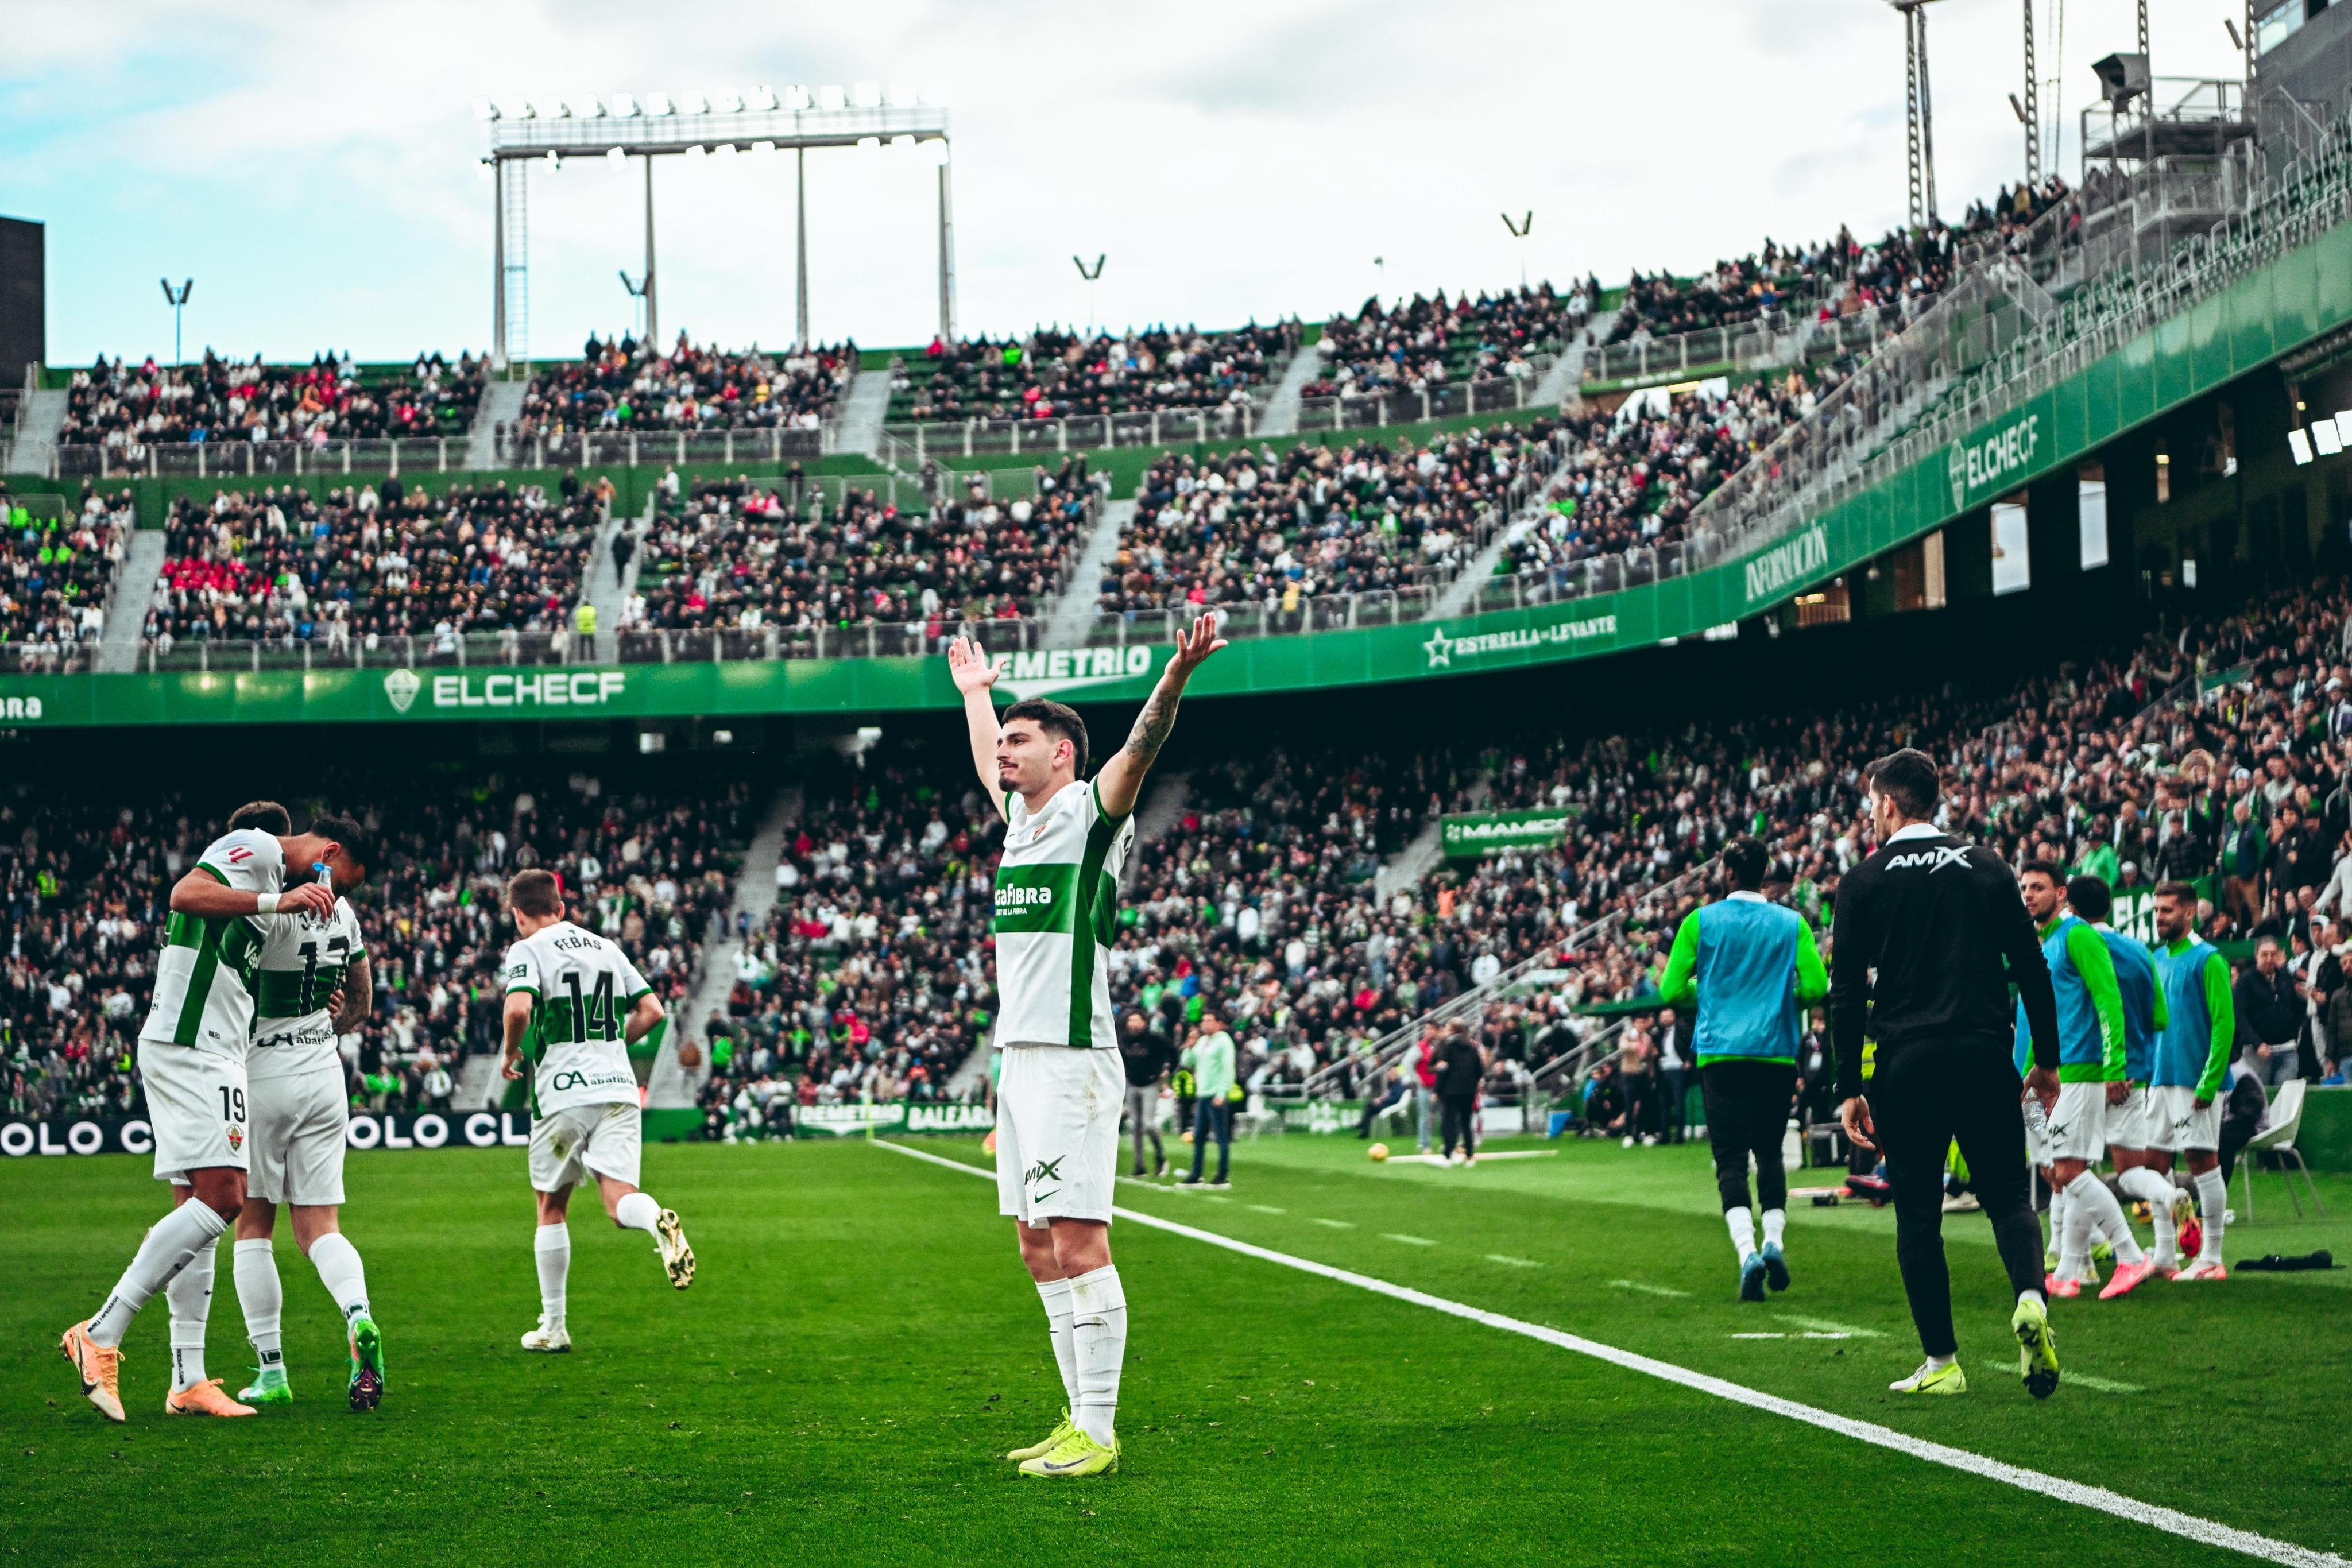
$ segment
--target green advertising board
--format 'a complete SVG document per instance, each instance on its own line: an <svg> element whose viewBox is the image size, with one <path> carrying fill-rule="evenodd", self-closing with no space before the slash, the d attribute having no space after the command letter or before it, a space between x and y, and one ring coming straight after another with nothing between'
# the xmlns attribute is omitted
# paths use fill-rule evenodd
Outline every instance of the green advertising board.
<svg viewBox="0 0 2352 1568"><path fill-rule="evenodd" d="M1440 818L1441 843L1447 858L1474 858L1508 849L1540 849L1560 841L1579 813L1575 809L1558 808L1493 812L1449 814Z"/></svg>
<svg viewBox="0 0 2352 1568"><path fill-rule="evenodd" d="M1773 543L1716 567L1612 592L1478 616L1238 640L1193 677L1192 695L1261 694L1452 677L1585 659L1685 638L1754 615L2093 452L2123 433L2352 320L2352 225L2329 230ZM439 721L871 713L958 706L943 658L879 657L581 667L291 670L112 675L0 675L0 727ZM1042 651L1016 655L999 688L1009 695L1131 703L1145 696L1171 650L1160 645Z"/></svg>

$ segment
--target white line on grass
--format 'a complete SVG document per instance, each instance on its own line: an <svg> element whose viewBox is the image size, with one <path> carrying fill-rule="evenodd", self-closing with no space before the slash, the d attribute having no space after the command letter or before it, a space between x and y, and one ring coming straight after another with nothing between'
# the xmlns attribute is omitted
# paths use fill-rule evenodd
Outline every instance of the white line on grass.
<svg viewBox="0 0 2352 1568"><path fill-rule="evenodd" d="M1255 1212L1273 1215L1284 1215L1286 1211L1280 1207L1259 1204L1252 1204L1245 1206Z"/></svg>
<svg viewBox="0 0 2352 1568"><path fill-rule="evenodd" d="M1513 1267L1531 1269L1545 1266L1539 1261L1499 1254L1487 1254L1487 1260Z"/></svg>
<svg viewBox="0 0 2352 1568"><path fill-rule="evenodd" d="M1354 1223L1322 1218L1311 1218L1309 1222L1328 1228L1355 1228Z"/></svg>
<svg viewBox="0 0 2352 1568"><path fill-rule="evenodd" d="M1854 1337L1881 1338L1885 1336L1882 1333L1829 1320L1776 1312L1774 1319L1796 1327L1838 1337Z"/></svg>
<svg viewBox="0 0 2352 1568"><path fill-rule="evenodd" d="M1611 1287L1661 1297L1678 1299L1687 1299L1692 1292L1626 1280L1613 1280L1608 1282Z"/></svg>
<svg viewBox="0 0 2352 1568"><path fill-rule="evenodd" d="M2095 1391L2116 1395L2131 1395L2146 1392L2141 1386L2076 1373L2064 1374L2064 1381L2079 1385Z"/></svg>
<svg viewBox="0 0 2352 1568"><path fill-rule="evenodd" d="M1748 1332L1732 1333L1727 1336L1734 1340L1749 1341L1770 1340L1776 1341L1785 1339L1787 1334L1777 1332Z"/></svg>
<svg viewBox="0 0 2352 1568"><path fill-rule="evenodd" d="M1543 1343L1749 1407L1780 1416L1919 1459L2094 1510L2196 1542L2296 1568L2352 1568L2345 1558L2124 1496L2108 1490L2065 1479L1818 1408L1589 1339L1134 1210L1113 1207L1118 1218ZM879 1138L869 1140L903 1155L978 1176L992 1176L991 1170Z"/></svg>
<svg viewBox="0 0 2352 1568"><path fill-rule="evenodd" d="M1423 1247L1429 1247L1436 1244L1433 1240L1411 1235L1399 1233L1382 1233L1384 1239L1402 1243Z"/></svg>

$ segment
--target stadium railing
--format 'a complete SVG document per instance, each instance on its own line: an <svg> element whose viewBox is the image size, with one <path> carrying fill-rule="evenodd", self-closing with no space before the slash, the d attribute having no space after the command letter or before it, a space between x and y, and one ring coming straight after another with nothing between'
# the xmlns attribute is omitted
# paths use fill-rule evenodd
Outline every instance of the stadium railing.
<svg viewBox="0 0 2352 1568"><path fill-rule="evenodd" d="M1882 483L2278 258L2352 218L2352 120L2338 119L2316 140L2272 169L2259 153L2242 147L2194 178L2210 182L2205 196L2231 195L2236 205L2219 221L2155 254L2118 243L2095 254L2079 246L2071 264L2053 262L2085 200L2080 193L2059 204L2035 225L2044 243L1963 252L1963 276L1911 328L1890 340L1859 371L1694 509L1693 558L1708 561L1728 558L1801 528L1822 512ZM2171 171L2130 178L2138 195L2097 193L2092 200L2139 202L2141 220L2116 225L2139 235L2165 211L2186 204ZM2063 302L2042 287L2037 272L2072 288Z"/></svg>
<svg viewBox="0 0 2352 1568"><path fill-rule="evenodd" d="M225 672L299 669L446 667L451 669L596 663L595 639L563 632L506 632L402 634L352 637L337 633L334 622L320 622L313 637L285 635L270 638L149 639L138 655L138 673Z"/></svg>

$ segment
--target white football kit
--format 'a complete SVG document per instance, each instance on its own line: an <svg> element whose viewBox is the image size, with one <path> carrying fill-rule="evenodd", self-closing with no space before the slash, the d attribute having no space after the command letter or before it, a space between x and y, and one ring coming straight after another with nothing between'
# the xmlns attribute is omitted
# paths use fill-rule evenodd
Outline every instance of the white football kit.
<svg viewBox="0 0 2352 1568"><path fill-rule="evenodd" d="M167 923L164 947L157 959L150 1013L141 1030L136 1053L153 1135L155 1177L188 1185L198 1168L247 1168L248 1117L247 1058L254 1015L251 978L262 942L278 916L200 917L173 913ZM212 842L198 860L198 869L233 888L262 894L282 890L283 853L276 835L238 829Z"/></svg>
<svg viewBox="0 0 2352 1568"><path fill-rule="evenodd" d="M1113 939L1118 880L1135 838L1131 818L1105 815L1096 785L1074 780L1034 814L1017 793L1006 796L1007 831L995 883L993 916L1000 1006L995 1035L1003 1047L998 1100L996 1165L1002 1213L1039 1228L1056 1217L1110 1221L1126 1082L1109 998L1107 952Z"/></svg>
<svg viewBox="0 0 2352 1568"><path fill-rule="evenodd" d="M276 919L261 947L254 988L257 1022L247 1066L250 1131L248 1193L265 1202L340 1206L344 1200L342 1177L349 1110L346 1074L329 1005L350 966L364 956L357 915L347 900L340 898L323 921L306 915Z"/></svg>
<svg viewBox="0 0 2352 1568"><path fill-rule="evenodd" d="M533 1189L544 1192L566 1191L593 1173L638 1186L642 1143L639 1092L623 1033L628 1013L651 988L618 945L563 920L519 941L509 950L504 969L508 994L525 993L533 997L533 1021L525 1044L531 1063L530 1166Z"/></svg>

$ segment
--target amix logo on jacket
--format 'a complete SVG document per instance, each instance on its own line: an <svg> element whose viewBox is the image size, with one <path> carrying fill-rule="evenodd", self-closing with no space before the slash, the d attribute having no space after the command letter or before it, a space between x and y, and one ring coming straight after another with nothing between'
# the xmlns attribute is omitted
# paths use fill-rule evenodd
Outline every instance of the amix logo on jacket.
<svg viewBox="0 0 2352 1568"><path fill-rule="evenodd" d="M1964 844L1939 847L1893 856L1884 863L1886 870L1926 868L1931 873L1940 870L1948 865L1966 865L1968 848Z"/></svg>

